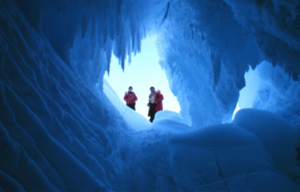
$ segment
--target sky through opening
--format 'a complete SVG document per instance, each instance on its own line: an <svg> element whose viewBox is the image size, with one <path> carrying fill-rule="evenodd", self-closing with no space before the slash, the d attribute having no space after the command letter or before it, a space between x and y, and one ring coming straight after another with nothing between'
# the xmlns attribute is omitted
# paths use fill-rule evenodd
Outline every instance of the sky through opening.
<svg viewBox="0 0 300 192"><path fill-rule="evenodd" d="M136 103L136 111L142 115L147 118L148 109L147 105L150 92L149 87L154 86L157 90L159 89L164 96L163 104L164 110L168 110L180 113L180 107L177 99L171 91L169 85L166 75L159 64L159 58L157 49L155 43L155 37L146 37L142 42L141 52L132 57L130 65L127 60L125 64L125 69L124 73L118 62L118 59L113 55L111 60L110 71L109 77L106 71L104 77L125 105L124 96L127 91L129 86L133 86L133 91L137 94L138 100Z"/></svg>

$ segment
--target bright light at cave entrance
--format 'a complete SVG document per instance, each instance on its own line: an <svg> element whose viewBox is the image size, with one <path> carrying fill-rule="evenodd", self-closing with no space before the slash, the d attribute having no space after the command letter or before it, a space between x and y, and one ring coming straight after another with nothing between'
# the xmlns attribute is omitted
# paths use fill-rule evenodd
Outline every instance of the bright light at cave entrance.
<svg viewBox="0 0 300 192"><path fill-rule="evenodd" d="M164 96L163 104L164 110L168 110L180 113L180 107L176 97L173 94L170 89L168 81L165 73L162 69L159 64L159 58L155 43L155 38L145 38L142 42L141 52L132 58L130 65L126 61L125 67L125 71L123 71L118 63L118 59L114 56L112 56L110 70L110 74L108 78L107 72L104 77L108 82L125 105L124 96L127 91L129 86L133 86L133 91L137 94L138 100L136 103L136 111L145 117L147 117L148 109L147 105L150 92L149 88L153 85L157 91L159 89Z"/></svg>

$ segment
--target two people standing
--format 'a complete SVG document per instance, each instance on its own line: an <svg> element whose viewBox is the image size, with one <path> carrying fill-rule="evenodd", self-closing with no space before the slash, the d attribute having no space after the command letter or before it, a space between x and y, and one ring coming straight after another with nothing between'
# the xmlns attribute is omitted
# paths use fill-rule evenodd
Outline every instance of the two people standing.
<svg viewBox="0 0 300 192"><path fill-rule="evenodd" d="M162 100L164 99L163 95L160 92L160 90L155 91L155 89L154 87L150 87L150 90L151 92L149 96L149 102L147 105L149 108L148 115L150 118L150 122L153 122L156 112L159 111L163 110ZM133 89L130 85L129 90L129 91L125 93L124 100L126 101L126 105L134 110L135 110L135 106L137 99L137 97L133 91L132 91Z"/></svg>

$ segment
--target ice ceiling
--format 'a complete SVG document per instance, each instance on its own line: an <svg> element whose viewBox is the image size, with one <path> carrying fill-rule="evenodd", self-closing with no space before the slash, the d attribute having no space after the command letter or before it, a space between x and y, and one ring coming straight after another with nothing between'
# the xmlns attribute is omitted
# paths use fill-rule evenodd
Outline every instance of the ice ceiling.
<svg viewBox="0 0 300 192"><path fill-rule="evenodd" d="M268 112L249 113L253 119L259 119L259 115L272 119L274 114L286 130L293 130L298 126L300 110L299 64L300 58L300 2L296 0L257 0L253 1L231 0L134 0L71 0L67 1L53 0L0 0L0 59L1 63L0 76L1 103L0 126L0 185L2 190L50 191L99 191L112 190L117 191L164 190L244 190L246 185L251 190L261 190L246 182L237 187L239 182L231 183L225 178L232 177L232 172L218 172L227 165L218 163L222 153L211 153L204 149L197 152L194 148L185 148L178 144L215 147L215 144L208 145L205 141L205 136L214 138L216 133L227 128L238 135L223 133L227 140L217 144L226 146L228 142L251 132L251 137L243 141L235 140L232 151L222 151L233 155L229 159L234 159L236 153L242 153L238 144L249 146L250 154L261 159L254 170L241 169L241 175L254 171L261 173L259 167L263 167L270 172L278 174L275 178L289 186L280 190L298 189L299 177L296 161L298 140L289 138L294 134L287 134L281 144L288 147L281 150L291 149L290 159L282 160L270 147L272 142L250 128L236 130L238 126L247 127L246 123L237 119L234 124L223 125L224 129L213 126L214 134L210 134L209 129L204 127L231 121L231 117L239 98L239 92L245 85L256 86L256 90L252 107L272 112L272 115L264 115ZM125 122L121 114L110 103L101 91L104 72L109 69L110 60L112 52L119 58L123 66L125 58L141 50L141 40L149 33L156 33L158 37L158 47L161 59L160 64L165 69L173 92L178 99L182 110L181 114L184 119L191 120L195 135L201 135L204 144L191 136L173 136L168 132L162 133L155 129L144 132L134 132ZM179 156L181 150L195 154L204 154L208 162L212 162L208 176L205 171L193 172L197 168L183 169L187 164L183 163L194 157L192 166L200 156ZM256 76L245 80L244 76L250 67L255 69ZM281 162L292 162L293 169ZM249 156L242 156L242 162L246 162ZM199 187L199 181L194 178L201 178L200 184L206 187ZM277 124L261 124L260 127L267 125L275 126ZM243 119L245 115L240 113L239 118ZM208 168L199 166L199 170ZM138 182L139 178L143 178L143 182ZM193 142L184 138L192 138ZM200 159L204 165L206 160Z"/></svg>
<svg viewBox="0 0 300 192"><path fill-rule="evenodd" d="M105 1L93 2L77 1L65 2L35 1L31 3L23 1L16 1L25 18L33 28L47 39L55 51L63 60L81 78L92 86L103 74L110 62L111 50L121 61L123 66L128 53L140 51L141 39L148 33L160 33L159 45L161 60L161 64L168 72L169 79L172 83L172 90L180 100L183 116L191 115L194 126L205 126L217 123L230 121L231 116L238 100L239 92L245 85L244 74L250 66L254 68L264 60L281 67L292 79L297 80L299 72L298 65L300 59L299 48L299 4L295 1L255 1L251 2L243 1L176 1Z"/></svg>

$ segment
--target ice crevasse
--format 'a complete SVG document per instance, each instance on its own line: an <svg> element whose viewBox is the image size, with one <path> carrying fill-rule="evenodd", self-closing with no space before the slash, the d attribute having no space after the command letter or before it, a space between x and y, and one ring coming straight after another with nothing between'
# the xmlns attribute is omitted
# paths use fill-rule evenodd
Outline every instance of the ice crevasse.
<svg viewBox="0 0 300 192"><path fill-rule="evenodd" d="M0 7L0 151L0 191L300 191L300 173L298 149L300 145L299 107L300 103L299 73L300 49L300 5L299 1L281 0L250 1L232 0L152 0L104 0L98 1L72 0L68 1L48 0L0 0ZM157 113L156 120L151 126L143 121L142 117L135 116L138 124L126 122L128 115L135 115L117 101L110 101L102 90L106 90L113 96L113 91L103 79L104 72L109 70L111 54L118 56L122 68L126 59L130 59L131 53L138 53L141 49L141 40L148 34L156 34L161 66L165 70L172 91L177 97L181 107L180 115L167 111ZM238 101L243 109L239 110L232 121L230 120Z"/></svg>

